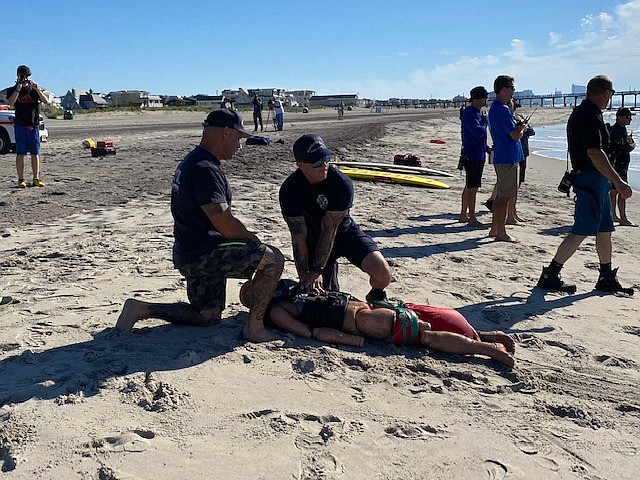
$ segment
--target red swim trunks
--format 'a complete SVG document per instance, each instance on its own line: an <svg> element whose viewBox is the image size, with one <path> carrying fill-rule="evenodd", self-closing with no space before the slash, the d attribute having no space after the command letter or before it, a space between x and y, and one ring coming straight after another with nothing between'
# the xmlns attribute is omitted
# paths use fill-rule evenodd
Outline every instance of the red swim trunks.
<svg viewBox="0 0 640 480"><path fill-rule="evenodd" d="M468 338L475 340L481 340L475 330L467 321L463 315L456 310L444 307L437 307L429 305L424 305L407 303L406 306L415 312L420 320L430 323L433 331L446 331L460 334Z"/></svg>

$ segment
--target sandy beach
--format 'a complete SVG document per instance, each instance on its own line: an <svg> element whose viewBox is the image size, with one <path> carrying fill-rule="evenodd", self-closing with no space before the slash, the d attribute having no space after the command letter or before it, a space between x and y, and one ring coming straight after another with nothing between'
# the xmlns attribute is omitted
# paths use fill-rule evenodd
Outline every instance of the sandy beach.
<svg viewBox="0 0 640 480"><path fill-rule="evenodd" d="M634 480L640 470L640 365L638 299L602 294L593 289L599 272L594 239L587 239L562 272L579 289L575 295L550 294L534 288L542 267L548 264L572 223L573 201L555 190L564 170L564 162L533 156L528 159L527 180L520 192L518 211L529 223L509 228L520 244L494 242L486 229L473 229L457 222L464 179L456 169L460 150L458 110L414 110L374 114L365 109L347 113L341 122L332 110L286 115L284 133L269 128L270 146L247 146L223 166L234 189L234 213L265 242L279 248L287 258L284 277L296 278L288 230L279 212L277 197L280 184L295 168L290 146L303 133L318 133L344 161L392 161L394 153L418 153L425 166L456 173L446 191L356 181L352 215L379 244L394 271L389 294L402 300L458 308L478 330L503 330L516 338L516 367L510 371L492 360L395 346L368 340L362 350L291 337L260 345L243 341L240 333L248 312L238 301L239 280L229 280L223 323L211 328L176 327L154 319L139 323L130 335L112 329L125 300L130 297L162 302L186 301L184 281L171 264L172 220L169 207L171 178L177 164L200 140L203 112L150 112L77 115L73 121L49 120L50 141L43 146L43 188L15 189L14 154L0 156L0 292L18 300L0 310L0 478L15 479L401 479L535 479ZM640 228L618 227L613 237L614 260L622 284L640 289ZM362 298L369 289L366 275L348 263L340 263L342 289ZM84 138L114 140L117 155L94 159L81 145ZM566 123L570 110L538 109L535 125ZM489 196L496 175L488 165L478 197L479 204ZM640 223L638 191L628 202L629 218ZM479 219L488 225L492 215L481 205Z"/></svg>

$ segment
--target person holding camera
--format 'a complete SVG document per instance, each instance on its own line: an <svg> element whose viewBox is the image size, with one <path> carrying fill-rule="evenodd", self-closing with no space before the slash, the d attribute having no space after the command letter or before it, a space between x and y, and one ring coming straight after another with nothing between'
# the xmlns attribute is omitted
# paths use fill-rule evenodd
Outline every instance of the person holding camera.
<svg viewBox="0 0 640 480"><path fill-rule="evenodd" d="M40 103L49 103L38 85L30 80L31 72L28 66L22 65L17 68L17 80L15 86L7 88L7 99L9 106L15 109L16 164L19 188L26 188L26 183L24 179L24 160L27 150L30 152L33 177L32 186L44 187L45 185L40 178L40 134L39 129Z"/></svg>
<svg viewBox="0 0 640 480"><path fill-rule="evenodd" d="M461 115L462 141L462 149L460 163L465 172L465 186L462 193L461 210L459 221L473 227L481 227L486 226L476 219L475 208L477 191L480 186L486 158L487 145L487 128L488 122L486 113L481 110L487 105L488 91L482 86L476 86L470 92L470 100L471 104L464 109Z"/></svg>
<svg viewBox="0 0 640 480"><path fill-rule="evenodd" d="M562 281L560 274L561 269L576 251L585 238L592 235L596 236L596 246L600 267L599 277L595 287L599 291L632 295L634 289L622 287L617 278L617 269L611 269L612 251L611 233L614 231L613 218L609 193L612 184L621 197L625 199L632 195L632 189L613 168L606 153L609 147L609 133L602 116L602 111L609 103L615 92L610 76L598 75L590 80L587 86L586 98L572 113L567 124L568 149L573 170L573 178L572 183L575 195L574 223L571 232L562 242L548 267L544 267L537 286L546 290L576 293L576 286Z"/></svg>
<svg viewBox="0 0 640 480"><path fill-rule="evenodd" d="M256 92L252 101L253 109L254 133L258 128L258 122L260 126L260 131L263 131L263 121L262 117L263 103L259 97Z"/></svg>
<svg viewBox="0 0 640 480"><path fill-rule="evenodd" d="M497 179L495 190L496 194L492 209L493 218L489 235L499 241L518 243L517 239L507 233L506 228L508 211L515 211L514 206L517 196L519 175L518 170L518 165L524 158L521 144L521 140L527 127L526 124L516 123L513 117L513 112L509 106L515 91L513 76L499 75L494 82L494 90L497 95L489 110L489 123L491 134L494 144L494 152L493 161Z"/></svg>

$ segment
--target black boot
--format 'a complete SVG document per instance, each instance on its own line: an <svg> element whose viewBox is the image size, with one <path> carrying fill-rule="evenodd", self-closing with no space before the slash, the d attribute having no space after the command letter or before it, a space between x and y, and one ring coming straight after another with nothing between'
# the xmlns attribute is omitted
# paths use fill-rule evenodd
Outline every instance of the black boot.
<svg viewBox="0 0 640 480"><path fill-rule="evenodd" d="M634 294L633 288L623 288L617 279L617 274L618 268L616 268L607 272L600 272L600 275L595 287L598 290L605 292L614 293L619 292L631 296Z"/></svg>
<svg viewBox="0 0 640 480"><path fill-rule="evenodd" d="M558 291L572 294L576 292L576 285L566 283L561 279L559 271L554 271L549 267L544 267L541 276L538 281L537 286L543 289L551 291Z"/></svg>

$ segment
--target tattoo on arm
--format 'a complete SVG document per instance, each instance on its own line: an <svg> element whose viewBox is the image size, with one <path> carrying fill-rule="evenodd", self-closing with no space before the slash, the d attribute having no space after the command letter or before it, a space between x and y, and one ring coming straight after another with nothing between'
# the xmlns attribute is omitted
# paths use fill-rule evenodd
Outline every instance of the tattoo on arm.
<svg viewBox="0 0 640 480"><path fill-rule="evenodd" d="M347 216L348 211L327 211L324 216L322 222L322 228L315 255L315 263L319 266L324 267L330 255L333 245L338 227L342 221Z"/></svg>
<svg viewBox="0 0 640 480"><path fill-rule="evenodd" d="M292 246L296 268L299 276L305 273L309 270L307 240L307 228L305 220L303 216L293 217L289 217L285 216L284 218L290 230L292 239Z"/></svg>

